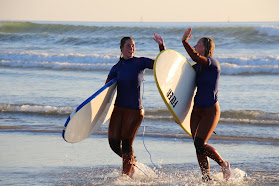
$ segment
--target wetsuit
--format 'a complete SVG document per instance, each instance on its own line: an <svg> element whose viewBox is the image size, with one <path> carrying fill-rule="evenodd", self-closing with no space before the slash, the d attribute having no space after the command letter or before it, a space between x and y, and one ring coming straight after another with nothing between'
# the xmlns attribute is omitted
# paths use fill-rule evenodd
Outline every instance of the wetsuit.
<svg viewBox="0 0 279 186"><path fill-rule="evenodd" d="M206 66L202 66L201 64L197 64L193 66L196 72L196 77L195 81L197 88L196 97L195 95L194 104L199 108L206 108L210 107L215 104L218 100L218 88L220 73L220 67L219 63L215 58L209 57L208 58L208 65Z"/></svg>
<svg viewBox="0 0 279 186"><path fill-rule="evenodd" d="M111 149L123 159L123 173L128 175L131 171L134 158L132 144L136 135L138 128L139 128L144 116L144 113L142 99L142 86L143 76L146 68L153 68L153 60L148 58L140 57L142 58L134 57L127 60L121 59L117 64L113 66L108 76L108 80L117 77L117 95L113 112L110 120L108 134L109 142Z"/></svg>
<svg viewBox="0 0 279 186"><path fill-rule="evenodd" d="M141 57L141 58L134 57L132 58L127 60L123 59L113 66L108 76L108 79L112 79L116 77L117 77L117 97L115 102L115 106L124 108L133 109L143 109L142 98L141 93L143 77L146 68L152 69L151 65L153 61L152 59L148 58Z"/></svg>
<svg viewBox="0 0 279 186"><path fill-rule="evenodd" d="M197 157L203 176L203 180L210 180L210 170L208 157L212 159L218 163L223 169L224 160L222 158L213 147L207 144L207 142L217 125L220 117L220 107L218 101L218 85L221 69L218 61L211 57L205 57L200 55L190 46L188 42L184 41L183 40L183 44L186 50L189 55L197 64L193 66L196 72L196 77L195 81L197 88L196 95L194 101L194 106L191 115L190 125L192 136L196 150ZM228 165L228 171L229 169L229 164L227 161L226 165Z"/></svg>

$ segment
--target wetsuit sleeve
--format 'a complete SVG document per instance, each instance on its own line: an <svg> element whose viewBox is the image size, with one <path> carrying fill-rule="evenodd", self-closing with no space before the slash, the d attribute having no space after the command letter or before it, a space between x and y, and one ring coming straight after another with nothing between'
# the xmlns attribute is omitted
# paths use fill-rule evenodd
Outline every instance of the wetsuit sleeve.
<svg viewBox="0 0 279 186"><path fill-rule="evenodd" d="M184 47L191 58L192 60L204 66L210 65L208 64L208 60L207 57L202 56L200 55L196 52L195 51L190 45L188 42L189 41L182 41Z"/></svg>
<svg viewBox="0 0 279 186"><path fill-rule="evenodd" d="M194 64L194 65L191 66L196 70L198 64Z"/></svg>
<svg viewBox="0 0 279 186"><path fill-rule="evenodd" d="M160 52L164 51L165 50L165 46L166 45L163 44L159 45L159 48Z"/></svg>
<svg viewBox="0 0 279 186"><path fill-rule="evenodd" d="M140 60L141 60L140 65L141 63L141 69L143 70L147 68L149 69L153 69L153 66L154 60L153 60L149 58L141 57Z"/></svg>
<svg viewBox="0 0 279 186"><path fill-rule="evenodd" d="M116 68L118 63L112 67L109 73L107 78L110 80L111 80L117 76L117 68Z"/></svg>

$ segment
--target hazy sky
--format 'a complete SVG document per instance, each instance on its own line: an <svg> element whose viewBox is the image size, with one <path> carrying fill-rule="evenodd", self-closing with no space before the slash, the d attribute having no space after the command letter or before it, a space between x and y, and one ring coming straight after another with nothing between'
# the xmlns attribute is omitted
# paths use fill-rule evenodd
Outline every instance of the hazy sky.
<svg viewBox="0 0 279 186"><path fill-rule="evenodd" d="M111 22L115 21L120 22L136 22L140 21L149 22L197 22L250 21L279 21L279 0L0 0L0 20L41 20L48 21L107 21Z"/></svg>

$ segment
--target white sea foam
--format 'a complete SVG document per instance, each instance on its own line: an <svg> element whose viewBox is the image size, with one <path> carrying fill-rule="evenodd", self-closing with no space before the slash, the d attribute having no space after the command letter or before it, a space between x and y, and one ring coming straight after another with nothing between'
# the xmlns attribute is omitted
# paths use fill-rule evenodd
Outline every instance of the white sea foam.
<svg viewBox="0 0 279 186"><path fill-rule="evenodd" d="M262 25L264 26L254 28L258 31L259 31L260 34L270 36L277 36L275 37L279 36L279 26L275 26L269 25L265 26L267 25Z"/></svg>
<svg viewBox="0 0 279 186"><path fill-rule="evenodd" d="M42 53L29 51L25 52L18 52L20 53L8 51L7 52L3 52L0 54L1 56L1 60L8 61L20 61L28 63L29 62L66 62L74 64L76 63L80 64L84 64L105 63L113 63L119 58L116 56L110 55L106 55L92 54L88 55L77 53L48 53L44 52Z"/></svg>
<svg viewBox="0 0 279 186"><path fill-rule="evenodd" d="M104 55L94 54L90 55L80 54L79 53L75 54L55 54L49 53L27 52L15 53L17 52L2 52L0 62L0 66L14 67L27 68L43 68L63 70L65 69L72 70L110 70L112 66L118 62L120 56L112 55ZM217 56L217 58L220 62L222 74L234 75L241 74L263 74L268 73L275 74L279 74L279 56L274 56L258 57L254 56L240 57L230 57Z"/></svg>
<svg viewBox="0 0 279 186"><path fill-rule="evenodd" d="M262 111L244 110L231 110L229 111L223 111L221 115L220 122L233 123L256 124L273 124L277 125L279 122L279 113L267 113ZM0 112L22 113L45 114L57 114L68 115L76 108L72 107L67 107L47 106L35 105L25 104L21 105L9 104L0 104ZM145 119L149 120L168 121L173 121L173 118L167 109L146 109Z"/></svg>
<svg viewBox="0 0 279 186"><path fill-rule="evenodd" d="M221 66L221 73L224 74L232 75L243 74L279 74L279 66L277 65L272 66L272 65L257 66L253 66L245 65L245 66L234 64L226 63L222 63Z"/></svg>
<svg viewBox="0 0 279 186"><path fill-rule="evenodd" d="M29 113L35 113L40 114L38 113L49 114L68 114L72 112L74 108L70 107L61 107L49 106L31 105L26 104L22 105L6 104L0 104L0 111L3 112L12 112Z"/></svg>

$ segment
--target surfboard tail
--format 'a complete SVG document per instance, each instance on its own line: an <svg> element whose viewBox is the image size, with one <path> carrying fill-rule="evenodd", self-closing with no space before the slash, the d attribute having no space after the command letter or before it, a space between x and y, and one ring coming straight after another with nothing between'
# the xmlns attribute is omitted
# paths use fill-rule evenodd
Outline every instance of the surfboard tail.
<svg viewBox="0 0 279 186"><path fill-rule="evenodd" d="M111 107L113 107L113 99L111 99L115 94L115 89L117 85L117 79L115 78L109 82L87 99L73 111L66 121L63 129L62 136L65 141L71 143L75 143L81 141L85 139L96 130L109 119L112 111Z"/></svg>

